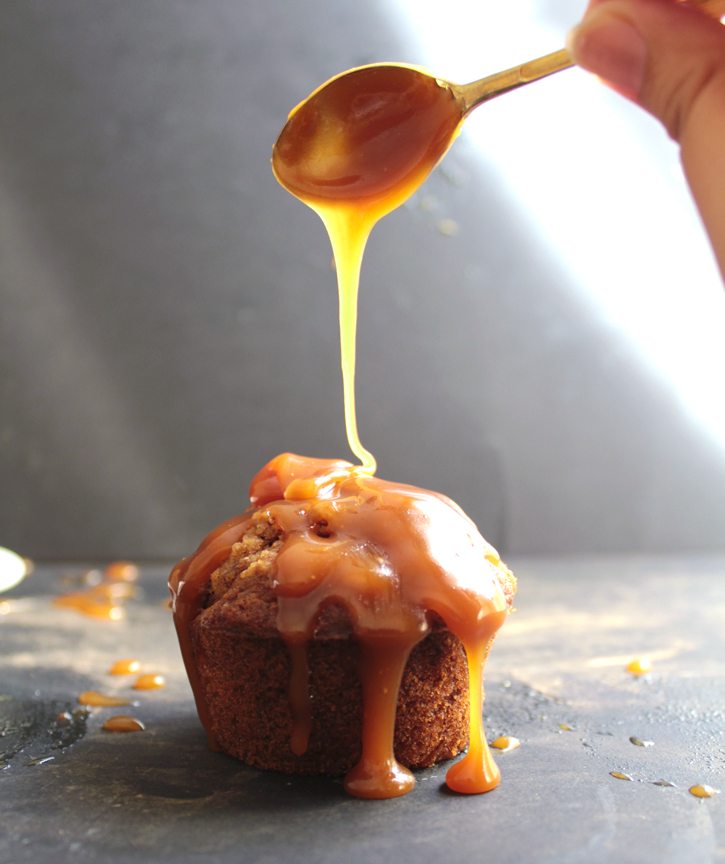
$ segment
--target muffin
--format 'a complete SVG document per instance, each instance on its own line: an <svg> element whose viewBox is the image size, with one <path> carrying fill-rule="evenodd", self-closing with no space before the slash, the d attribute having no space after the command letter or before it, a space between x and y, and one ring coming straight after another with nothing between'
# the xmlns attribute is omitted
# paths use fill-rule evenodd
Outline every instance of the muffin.
<svg viewBox="0 0 725 864"><path fill-rule="evenodd" d="M414 783L408 768L426 767L455 756L471 741L468 757L453 768L452 786L460 791L486 791L498 783L498 772L489 755L481 729L481 668L494 636L510 609L515 589L514 577L464 513L445 496L365 475L347 462L281 454L258 473L250 488L251 505L243 514L219 526L203 542L195 554L175 567L170 579L176 628L201 719L212 746L256 767L290 773L346 774L346 789L362 797L387 797L407 793Z"/></svg>

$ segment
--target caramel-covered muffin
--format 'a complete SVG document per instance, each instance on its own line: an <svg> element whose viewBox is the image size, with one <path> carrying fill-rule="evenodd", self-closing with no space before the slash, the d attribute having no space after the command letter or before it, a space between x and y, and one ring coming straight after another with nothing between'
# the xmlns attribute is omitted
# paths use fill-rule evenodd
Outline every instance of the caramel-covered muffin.
<svg viewBox="0 0 725 864"><path fill-rule="evenodd" d="M257 767L288 772L346 774L347 791L363 797L388 797L409 791L414 780L406 769L428 766L458 754L472 737L468 756L451 770L457 774L448 782L460 791L488 791L499 779L481 732L481 668L494 636L510 609L516 580L458 507L444 496L370 477L342 461L306 459L283 453L262 470L251 484L251 509L212 532L193 555L175 568L171 580L177 629L199 712L213 746Z"/></svg>

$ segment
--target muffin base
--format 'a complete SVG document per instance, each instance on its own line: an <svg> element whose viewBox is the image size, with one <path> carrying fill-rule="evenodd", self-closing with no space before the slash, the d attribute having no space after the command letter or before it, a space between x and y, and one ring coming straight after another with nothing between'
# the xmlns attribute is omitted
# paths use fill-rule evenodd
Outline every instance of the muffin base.
<svg viewBox="0 0 725 864"><path fill-rule="evenodd" d="M192 623L191 633L193 650L208 716L209 738L223 751L254 767L287 773L344 774L358 761L361 751L362 709L361 685L357 669L359 648L354 638L311 639L308 644L309 692L312 709L312 726L307 751L298 757L290 749L293 721L289 700L290 658L282 638L250 637L236 629L206 627L203 615ZM393 748L398 761L410 768L427 767L457 755L468 743L469 723L468 674L466 656L460 641L446 629L432 632L413 648L405 669L399 693Z"/></svg>

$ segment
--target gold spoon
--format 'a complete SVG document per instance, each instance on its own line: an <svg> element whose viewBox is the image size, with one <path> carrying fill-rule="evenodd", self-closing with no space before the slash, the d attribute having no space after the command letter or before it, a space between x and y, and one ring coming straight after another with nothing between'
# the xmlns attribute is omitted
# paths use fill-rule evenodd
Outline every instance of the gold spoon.
<svg viewBox="0 0 725 864"><path fill-rule="evenodd" d="M563 49L462 86L442 80L417 67L400 64L376 64L349 70L327 81L293 110L273 149L273 169L280 183L311 206L346 202L357 205L375 200L386 212L396 207L415 190L447 151L467 115L483 102L574 65L568 50ZM689 0L691 4L718 18L725 12L725 0Z"/></svg>

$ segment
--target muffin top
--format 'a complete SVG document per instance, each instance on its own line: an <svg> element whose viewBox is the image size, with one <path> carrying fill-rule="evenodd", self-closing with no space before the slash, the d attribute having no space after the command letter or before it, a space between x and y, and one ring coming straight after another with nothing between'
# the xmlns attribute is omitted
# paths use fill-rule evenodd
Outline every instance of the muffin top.
<svg viewBox="0 0 725 864"><path fill-rule="evenodd" d="M446 496L359 473L351 464L340 460L311 460L284 453L268 464L253 480L249 494L254 506L248 513L244 533L231 547L228 557L212 572L202 604L207 625L243 626L251 636L295 635L319 638L346 638L352 633L395 632L419 639L426 631L446 625L463 639L486 615L510 608L516 580L465 513Z"/></svg>

